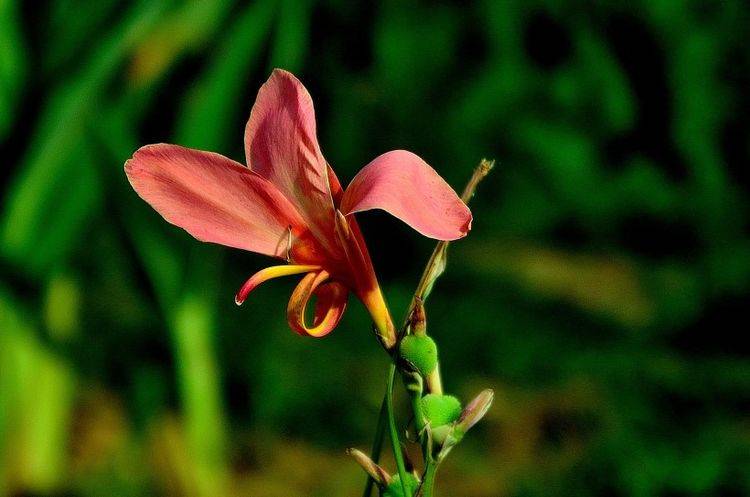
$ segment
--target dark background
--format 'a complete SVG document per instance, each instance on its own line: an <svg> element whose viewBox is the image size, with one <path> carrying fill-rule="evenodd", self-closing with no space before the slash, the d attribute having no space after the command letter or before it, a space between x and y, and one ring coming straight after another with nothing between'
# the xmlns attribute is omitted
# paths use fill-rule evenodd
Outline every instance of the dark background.
<svg viewBox="0 0 750 497"><path fill-rule="evenodd" d="M344 184L377 154L401 147L418 153L459 191L482 156L498 163L472 202L474 230L451 249L448 271L436 286L428 306L429 330L441 346L444 384L464 401L485 386L496 390L495 407L449 458L439 478L440 496L737 496L750 494L750 403L748 179L750 89L749 10L743 1L676 1L596 2L511 1L443 2L258 1L28 2L0 0L0 149L3 204L0 213L0 495L352 496L360 494L364 475L344 454L344 447L370 445L388 364L370 331L366 314L354 300L338 330L324 340L303 339L290 332L283 316L292 278L266 284L240 309L231 300L244 279L270 261L251 254L201 244L164 222L127 185L121 165L141 144L168 142L219 152L241 161L243 128L258 89L273 67L284 67L299 76L315 99L321 148ZM433 244L385 214L359 215L384 290L395 316L403 313Z"/></svg>

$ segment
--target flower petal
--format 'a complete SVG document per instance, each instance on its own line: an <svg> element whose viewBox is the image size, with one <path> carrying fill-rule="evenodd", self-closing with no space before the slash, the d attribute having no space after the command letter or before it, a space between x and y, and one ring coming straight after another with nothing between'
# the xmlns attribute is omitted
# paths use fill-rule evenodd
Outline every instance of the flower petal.
<svg viewBox="0 0 750 497"><path fill-rule="evenodd" d="M321 266L309 265L280 265L266 268L255 273L245 282L235 295L235 303L240 306L247 298L250 293L258 286L264 282L275 278L320 270Z"/></svg>
<svg viewBox="0 0 750 497"><path fill-rule="evenodd" d="M341 245L344 249L349 265L352 269L352 275L355 293L365 306L370 314L374 324L376 333L380 341L387 350L391 350L397 343L397 335L381 290L377 282L373 267L357 224L355 219L348 220L341 212L336 211L336 232Z"/></svg>
<svg viewBox="0 0 750 497"><path fill-rule="evenodd" d="M295 289L290 299L287 310L288 323L293 330L303 336L323 337L332 331L338 324L346 307L348 295L348 291L345 286L337 282L326 283L330 275L324 270L317 273L308 273ZM308 326L305 321L306 307L312 295L316 295L317 299L313 322L313 326Z"/></svg>
<svg viewBox="0 0 750 497"><path fill-rule="evenodd" d="M368 164L357 174L344 193L341 203L340 210L346 215L372 209L382 209L400 219L425 236L441 240L454 240L465 236L470 229L472 218L471 212L450 186L425 162L415 154L402 150L395 150L381 155Z"/></svg>
<svg viewBox="0 0 750 497"><path fill-rule="evenodd" d="M333 203L328 173L328 166L320 150L316 135L316 124L312 99L300 81L288 71L276 69L260 89L245 130L245 149L248 166L259 175L269 180L294 204L305 219L318 240L331 251L336 251L333 235Z"/></svg>
<svg viewBox="0 0 750 497"><path fill-rule="evenodd" d="M348 302L348 289L342 284L334 281L323 284L316 289L313 293L317 300L315 304L313 324L318 330L331 329L335 328L343 315ZM317 337L329 333L326 331L321 334L317 334L308 329L307 333Z"/></svg>
<svg viewBox="0 0 750 497"><path fill-rule="evenodd" d="M290 237L300 238L306 230L302 218L275 186L240 164L221 155L167 144L142 146L125 165L125 173L136 192L169 222L184 229L199 240L216 243L267 255L286 258Z"/></svg>

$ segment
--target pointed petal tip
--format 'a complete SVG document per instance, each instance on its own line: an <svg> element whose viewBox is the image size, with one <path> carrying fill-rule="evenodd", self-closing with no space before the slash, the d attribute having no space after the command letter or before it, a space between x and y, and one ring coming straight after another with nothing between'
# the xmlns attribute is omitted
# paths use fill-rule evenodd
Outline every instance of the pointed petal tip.
<svg viewBox="0 0 750 497"><path fill-rule="evenodd" d="M169 155L172 150L182 150L186 147L160 142L158 143L147 144L138 148L129 159L125 161L125 167L132 169L144 155L155 154Z"/></svg>
<svg viewBox="0 0 750 497"><path fill-rule="evenodd" d="M294 74L289 71L285 69L280 67L275 67L271 72L271 76L275 75L280 76L286 77L290 77L296 80L298 80L298 79Z"/></svg>
<svg viewBox="0 0 750 497"><path fill-rule="evenodd" d="M463 226L458 229L457 236L451 239L446 239L443 241L455 241L463 238L468 235L472 228L473 220L473 216L467 205L466 205L466 214L467 218Z"/></svg>

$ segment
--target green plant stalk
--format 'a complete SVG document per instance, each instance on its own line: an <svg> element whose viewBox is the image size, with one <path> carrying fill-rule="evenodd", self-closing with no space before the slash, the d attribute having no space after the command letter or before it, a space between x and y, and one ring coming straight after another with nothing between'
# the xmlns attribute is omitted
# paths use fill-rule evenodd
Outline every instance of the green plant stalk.
<svg viewBox="0 0 750 497"><path fill-rule="evenodd" d="M410 322L417 300L425 301L429 295L436 280L444 272L447 262L447 251L449 242L440 240L433 251L421 277L407 312L404 324L398 337L402 337L409 333ZM389 387L383 402L387 409L381 409L370 459L377 462L381 452L384 435L383 422L387 414L392 441L394 441L394 451L404 494L408 496L404 478L405 470L392 411L392 386L397 364L395 357L389 368ZM431 497L438 464L432 458L431 436L420 436L426 466L418 496ZM494 161L482 159L462 192L461 199L468 204L480 182L487 176L494 166ZM410 386L411 382L406 378L412 373L401 370L407 392L410 396L418 433L424 429L420 402L422 391L417 392ZM424 381L428 391L442 395L442 383L439 365ZM370 497L373 484L373 479L369 476L362 497Z"/></svg>
<svg viewBox="0 0 750 497"><path fill-rule="evenodd" d="M438 465L438 463L431 458L427 460L426 467L420 488L417 494L417 497L434 497L434 486Z"/></svg>
<svg viewBox="0 0 750 497"><path fill-rule="evenodd" d="M211 296L197 296L189 290L180 300L177 308L168 322L172 337L174 352L176 358L182 408L185 418L185 438L193 457L195 494L199 496L211 496L224 491L228 474L225 456L227 444L224 407L221 400L219 373L212 340L216 317L212 311Z"/></svg>
<svg viewBox="0 0 750 497"><path fill-rule="evenodd" d="M425 390L439 395L443 393L439 361L434 371L424 378L424 383L418 391L413 388L414 382L405 381L406 389L412 397L412 405L414 413L415 424L420 435L425 467L420 488L416 495L424 497L432 497L434 490L434 483L439 462L434 460L433 454L432 439L424 424L421 403L421 397ZM444 272L447 264L448 241L439 241L433 251L420 279L406 315L402 336L409 332L410 320L418 301L424 303L429 296L436 281ZM473 196L479 183L487 176L494 166L494 161L482 159L463 190L461 198L464 203L468 204ZM402 371L405 380L409 372Z"/></svg>
<svg viewBox="0 0 750 497"><path fill-rule="evenodd" d="M425 427L425 421L422 408L421 399L423 392L423 388L420 379L420 382L413 381L406 386L411 400L412 410L413 411L415 427L418 433L421 433Z"/></svg>
<svg viewBox="0 0 750 497"><path fill-rule="evenodd" d="M389 367L387 384L386 401L390 439L391 439L393 453L397 468L401 484L404 497L412 497L407 488L406 477L406 470L395 420L393 405L393 386L396 370L395 358Z"/></svg>
<svg viewBox="0 0 750 497"><path fill-rule="evenodd" d="M382 449L387 419L387 404L386 399L384 396L380 409L374 442L371 452L370 457L373 462L377 464L379 460ZM368 474L366 485L363 493L363 497L370 497L375 480Z"/></svg>

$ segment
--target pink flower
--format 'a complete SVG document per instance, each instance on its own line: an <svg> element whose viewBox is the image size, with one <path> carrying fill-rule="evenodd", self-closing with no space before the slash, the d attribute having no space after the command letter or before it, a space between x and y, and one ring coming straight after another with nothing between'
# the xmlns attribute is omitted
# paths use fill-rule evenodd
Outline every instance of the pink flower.
<svg viewBox="0 0 750 497"><path fill-rule="evenodd" d="M472 219L470 211L446 182L417 155L403 150L391 151L376 158L361 170L345 191L322 154L316 136L316 124L312 100L306 89L291 73L276 69L260 90L245 130L246 167L222 155L166 144L147 145L139 149L125 165L125 173L136 192L169 222L182 228L199 240L242 249L286 260L287 264L269 267L253 275L236 294L236 303L241 304L259 283L276 277L297 274L305 275L292 294L287 311L288 322L293 330L303 335L323 337L336 327L346 307L349 292L353 292L365 305L373 318L379 338L389 350L396 342L395 330L376 278L367 249L353 213L380 208L399 218L425 236L442 240L454 240L467 235ZM312 295L316 297L313 322L305 320L305 309Z"/></svg>

